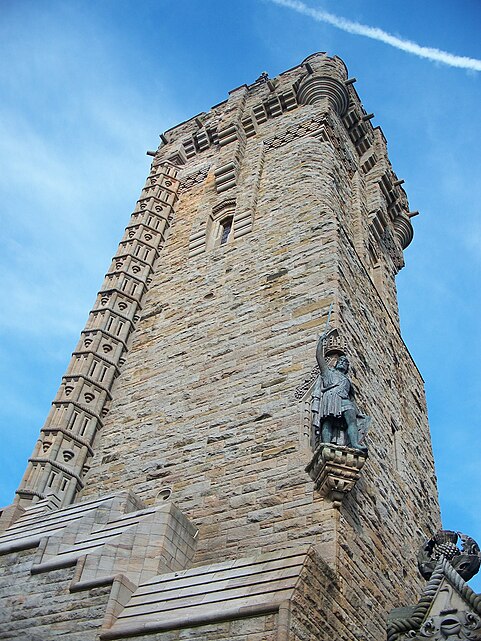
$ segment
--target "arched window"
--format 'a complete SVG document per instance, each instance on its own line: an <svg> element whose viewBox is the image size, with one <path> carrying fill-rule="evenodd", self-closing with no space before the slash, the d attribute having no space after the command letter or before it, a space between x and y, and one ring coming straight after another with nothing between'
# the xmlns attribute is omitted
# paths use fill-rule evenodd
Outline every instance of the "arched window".
<svg viewBox="0 0 481 641"><path fill-rule="evenodd" d="M223 219L220 223L219 227L219 231L220 245L226 244L227 243L232 230L233 221L233 217L232 215Z"/></svg>
<svg viewBox="0 0 481 641"><path fill-rule="evenodd" d="M236 201L233 197L223 200L214 206L210 214L204 218L200 217L193 230L189 239L189 257L193 257L224 245L229 245L233 242L252 231L252 213L250 209L240 212L236 211Z"/></svg>

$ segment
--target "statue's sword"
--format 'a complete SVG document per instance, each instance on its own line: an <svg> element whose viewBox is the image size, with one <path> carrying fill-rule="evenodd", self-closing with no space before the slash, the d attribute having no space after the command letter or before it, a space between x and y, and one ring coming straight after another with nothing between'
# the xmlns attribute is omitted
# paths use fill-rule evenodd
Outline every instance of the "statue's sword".
<svg viewBox="0 0 481 641"><path fill-rule="evenodd" d="M328 312L327 318L324 330L324 334L326 333L330 322L330 319L333 307L333 302L331 302Z"/></svg>
<svg viewBox="0 0 481 641"><path fill-rule="evenodd" d="M298 400L302 399L304 395L311 385L314 380L319 376L319 368L317 364L311 372L308 378L304 382L304 383L297 388L295 394L295 398ZM321 336L326 333L328 328L333 307L333 303L332 302L329 308L324 330L323 334Z"/></svg>

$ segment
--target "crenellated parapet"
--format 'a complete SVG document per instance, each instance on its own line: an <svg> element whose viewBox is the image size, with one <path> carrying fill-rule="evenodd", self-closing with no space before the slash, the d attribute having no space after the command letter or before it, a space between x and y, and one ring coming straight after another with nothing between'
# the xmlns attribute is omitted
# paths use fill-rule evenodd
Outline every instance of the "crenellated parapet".
<svg viewBox="0 0 481 641"><path fill-rule="evenodd" d="M22 507L51 495L57 496L60 505L69 505L84 485L84 478L90 468L89 462L94 453L94 440L109 409L112 387L124 364L130 339L139 319L143 298L149 287L152 273L172 220L179 189L178 170L171 162L155 162L104 280L79 341L72 356L17 493L17 501Z"/></svg>
<svg viewBox="0 0 481 641"><path fill-rule="evenodd" d="M272 148L287 145L301 136L315 137L333 146L352 180L353 200L360 189L366 195L360 199L368 204L366 211L360 212L360 221L353 226L353 240L379 288L384 289L383 282L394 276L404 264L403 251L410 243L413 233L406 195L388 160L385 140L380 128L372 125L373 113L366 112L354 87L355 78L349 78L345 64L341 59L317 52L304 60L302 64L271 79L264 72L252 85L244 85L230 92L228 100L163 134L157 157L175 162L180 166L183 189L189 189L203 183L212 175L215 192L206 195L205 207L212 212L227 196L232 205L226 218L232 217L233 232L231 240L251 231L254 223L254 212L251 205L245 211L236 192L245 192L245 184L240 184L244 156L248 145L261 145L261 155ZM222 233L222 220L211 214L193 226L189 250L190 256L195 257L214 247ZM295 111L300 113L284 127L279 121L273 130L273 121ZM384 263L382 278L374 272ZM355 210L355 201L346 205Z"/></svg>

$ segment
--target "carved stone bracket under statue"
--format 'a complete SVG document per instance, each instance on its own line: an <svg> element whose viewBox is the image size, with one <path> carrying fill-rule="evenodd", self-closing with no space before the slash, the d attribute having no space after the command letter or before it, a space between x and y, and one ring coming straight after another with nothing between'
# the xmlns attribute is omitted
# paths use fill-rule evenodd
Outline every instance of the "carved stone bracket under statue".
<svg viewBox="0 0 481 641"><path fill-rule="evenodd" d="M305 469L315 483L315 487L322 495L332 499L334 507L339 508L345 495L352 490L360 476L360 472L367 458L367 453L350 447L324 443L320 443L316 449L312 459Z"/></svg>

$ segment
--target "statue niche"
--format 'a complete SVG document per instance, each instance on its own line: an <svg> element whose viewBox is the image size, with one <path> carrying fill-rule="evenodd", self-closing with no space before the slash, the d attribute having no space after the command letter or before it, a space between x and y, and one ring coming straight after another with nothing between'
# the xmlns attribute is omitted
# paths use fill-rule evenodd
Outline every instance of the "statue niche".
<svg viewBox="0 0 481 641"><path fill-rule="evenodd" d="M316 351L316 355L319 371L312 390L311 413L311 419L314 449L321 443L343 445L367 453L365 438L371 419L360 412L355 400L354 388L348 376L349 362L340 345L338 329L331 329L320 336ZM330 367L326 359L330 356L336 356L335 365Z"/></svg>

